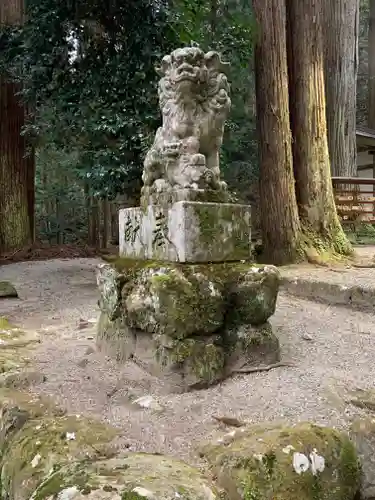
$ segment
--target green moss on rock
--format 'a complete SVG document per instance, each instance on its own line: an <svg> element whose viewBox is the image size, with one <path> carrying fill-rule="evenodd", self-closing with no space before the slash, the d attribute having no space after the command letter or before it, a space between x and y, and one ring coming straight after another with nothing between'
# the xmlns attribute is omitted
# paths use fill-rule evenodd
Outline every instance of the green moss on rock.
<svg viewBox="0 0 375 500"><path fill-rule="evenodd" d="M121 279L117 277L117 281L123 283L122 298L118 298L118 309L122 310L125 319L129 318L129 326L155 333L165 333L169 329L175 337L183 337L200 332L208 334L217 330L222 326L223 315L232 324L262 324L274 313L279 286L280 276L275 267L255 265L249 262L200 264L200 265L135 260L112 257L109 260ZM155 313L155 305L160 308L156 318ZM159 324L163 326L157 330Z"/></svg>
<svg viewBox="0 0 375 500"><path fill-rule="evenodd" d="M273 332L271 324L267 322L261 325L243 325L226 331L224 339L227 356L226 357L227 371L232 372L245 366L247 367L258 365L271 364L280 360L280 351L279 340Z"/></svg>
<svg viewBox="0 0 375 500"><path fill-rule="evenodd" d="M18 294L15 288L10 282L6 281L0 281L0 298L18 298Z"/></svg>
<svg viewBox="0 0 375 500"><path fill-rule="evenodd" d="M124 293L125 319L131 327L150 333L163 334L176 338L183 338L201 332L208 334L217 330L222 326L224 318L224 301L220 286L211 281L202 273L192 273L189 277L179 269L168 266L157 268L151 268L142 270L134 281L131 290L126 289Z"/></svg>
<svg viewBox="0 0 375 500"><path fill-rule="evenodd" d="M229 435L214 443L203 446L201 451L209 462L220 486L225 489L231 500L346 500L353 500L360 486L361 470L355 449L348 437L331 428L320 427L306 422L292 427L286 427L279 425L253 426Z"/></svg>
<svg viewBox="0 0 375 500"><path fill-rule="evenodd" d="M375 420L371 414L370 416L362 418L357 417L353 421L350 428L349 433L350 436L355 445L358 454L361 460L362 471L361 498L366 499L372 499L375 495Z"/></svg>
<svg viewBox="0 0 375 500"><path fill-rule="evenodd" d="M180 461L160 455L136 453L130 453L120 457L83 463L68 464L46 479L35 491L33 495L33 500L45 500L49 498L56 498L93 499L136 500L150 498L157 500L174 500L178 498L182 500L214 500L219 498L218 492L212 483L194 468ZM62 494L71 492L72 496Z"/></svg>
<svg viewBox="0 0 375 500"><path fill-rule="evenodd" d="M241 325L246 324L257 325L265 323L275 312L280 280L280 275L277 269L273 266L257 267L253 266L250 270L240 275L236 283L231 286L228 296L229 305L227 318L230 325Z"/></svg>
<svg viewBox="0 0 375 500"><path fill-rule="evenodd" d="M74 461L91 460L96 457L114 453L109 443L117 436L117 431L98 422L75 416L50 417L46 416L41 418L27 421L8 441L1 460L1 467L2 489L7 492L10 498L28 498L33 491L45 477L51 469L55 470L68 462Z"/></svg>
<svg viewBox="0 0 375 500"><path fill-rule="evenodd" d="M0 435L0 456L3 455L13 435L21 429L29 420L45 416L62 416L64 412L60 409L56 407L55 403L51 400L47 398L42 398L18 391L2 388L0 391L0 412L1 416Z"/></svg>
<svg viewBox="0 0 375 500"><path fill-rule="evenodd" d="M204 386L209 385L223 378L224 374L225 360L225 354L222 346L215 343L213 338L205 339L196 337L179 340L174 340L171 345L167 347L160 345L157 348L156 354L160 362L163 366L174 365L178 364L178 370L183 373L185 382L190 386Z"/></svg>
<svg viewBox="0 0 375 500"><path fill-rule="evenodd" d="M124 362L132 357L134 353L136 339L134 334L126 324L122 316L111 321L106 312L101 312L97 326L97 330L96 343L98 348L115 359L119 362Z"/></svg>

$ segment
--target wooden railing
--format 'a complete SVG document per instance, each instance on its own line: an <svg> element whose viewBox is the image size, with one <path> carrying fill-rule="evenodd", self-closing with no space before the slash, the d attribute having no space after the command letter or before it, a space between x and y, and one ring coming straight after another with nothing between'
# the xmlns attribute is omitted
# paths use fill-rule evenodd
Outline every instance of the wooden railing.
<svg viewBox="0 0 375 500"><path fill-rule="evenodd" d="M333 185L336 205L338 213L343 224L354 224L358 223L375 224L375 178L345 177L332 177L332 181Z"/></svg>

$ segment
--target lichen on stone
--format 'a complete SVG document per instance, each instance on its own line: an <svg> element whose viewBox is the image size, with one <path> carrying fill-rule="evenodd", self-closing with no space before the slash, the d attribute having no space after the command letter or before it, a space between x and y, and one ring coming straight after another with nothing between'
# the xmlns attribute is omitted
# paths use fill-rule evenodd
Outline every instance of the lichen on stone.
<svg viewBox="0 0 375 500"><path fill-rule="evenodd" d="M129 453L118 457L70 464L66 465L45 479L35 490L31 498L33 500L45 500L49 498L62 498L61 493L70 489L73 495L70 499L96 499L100 498L118 500L144 500L148 498L155 500L214 500L219 498L218 492L213 484L196 469L180 461L165 456L139 453Z"/></svg>
<svg viewBox="0 0 375 500"><path fill-rule="evenodd" d="M192 337L181 340L175 339L170 346L166 347L159 344L156 354L162 365L178 365L176 370L180 370L184 375L184 378L190 387L199 386L203 387L211 384L219 380L224 377L225 358L225 354L222 346L216 343L213 336L206 340L204 337Z"/></svg>
<svg viewBox="0 0 375 500"><path fill-rule="evenodd" d="M1 460L1 484L3 491L12 492L17 492L17 498L27 498L42 480L49 470L58 468L71 460L85 460L92 459L98 456L113 453L110 444L117 434L116 430L97 422L77 416L50 416L44 415L43 417L27 420L16 433L8 436Z"/></svg>
<svg viewBox="0 0 375 500"><path fill-rule="evenodd" d="M360 486L361 470L354 446L347 436L331 428L321 427L306 422L291 427L276 424L252 426L241 432L235 433L231 441L224 444L220 440L203 446L201 450L211 466L219 485L226 490L232 500L250 499L255 500L301 500L353 500Z"/></svg>
<svg viewBox="0 0 375 500"><path fill-rule="evenodd" d="M220 287L206 278L203 274L193 272L188 277L180 268L165 265L161 267L144 269L139 273L130 291L127 291L124 301L125 316L129 326L151 333L164 334L176 338L183 338L201 331L208 334L219 329L223 323L224 315L224 302Z"/></svg>
<svg viewBox="0 0 375 500"><path fill-rule="evenodd" d="M196 264L169 263L152 261L132 261L128 259L115 259L111 264L115 270L112 279L122 283L122 288L117 294L116 317L111 317L108 308L103 308L99 321L97 343L99 348L121 361L134 357L144 368L155 376L167 377L173 372L181 379L177 385L188 389L214 383L224 378L235 369L246 364L261 364L277 361L279 356L279 344L266 320L275 312L280 276L278 270L272 266L259 266L248 262ZM114 309L111 295L110 306ZM149 334L149 341L143 338ZM160 367L155 367L155 363L160 363Z"/></svg>

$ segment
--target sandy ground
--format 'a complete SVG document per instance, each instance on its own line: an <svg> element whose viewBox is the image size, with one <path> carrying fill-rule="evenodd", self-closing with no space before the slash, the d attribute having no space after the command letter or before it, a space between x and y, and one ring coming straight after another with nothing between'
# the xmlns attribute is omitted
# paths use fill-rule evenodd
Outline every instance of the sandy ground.
<svg viewBox="0 0 375 500"><path fill-rule="evenodd" d="M42 342L35 352L34 366L48 377L46 382L32 388L33 392L54 397L58 403L70 412L92 416L117 426L122 430L118 443L119 447L134 450L168 453L192 462L197 462L195 446L223 427L212 416L230 416L254 423L281 419L289 421L313 420L318 423L344 427L360 410L344 403L341 397L345 389L373 387L375 378L375 319L373 315L296 299L280 294L277 311L271 321L282 345L282 359L294 362L297 367L281 367L268 372L237 376L215 387L182 395L161 395L161 384L132 363L121 366L95 351L95 322L98 316L95 268L100 261L95 259L76 259L12 264L0 268L0 280L10 280L18 289L21 300L4 300L0 302L0 313L25 328L41 331ZM163 407L161 411L141 408L133 402L136 397L151 395Z"/></svg>

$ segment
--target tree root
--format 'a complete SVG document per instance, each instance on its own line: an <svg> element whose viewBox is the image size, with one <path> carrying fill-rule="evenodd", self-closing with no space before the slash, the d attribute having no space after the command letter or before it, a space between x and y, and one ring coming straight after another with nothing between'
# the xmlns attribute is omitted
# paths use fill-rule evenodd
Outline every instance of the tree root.
<svg viewBox="0 0 375 500"><path fill-rule="evenodd" d="M263 372L268 371L275 368L282 367L294 367L297 365L291 362L285 362L281 361L279 362L267 365L255 367L242 367L232 372L233 374L240 373L248 374L250 373Z"/></svg>

